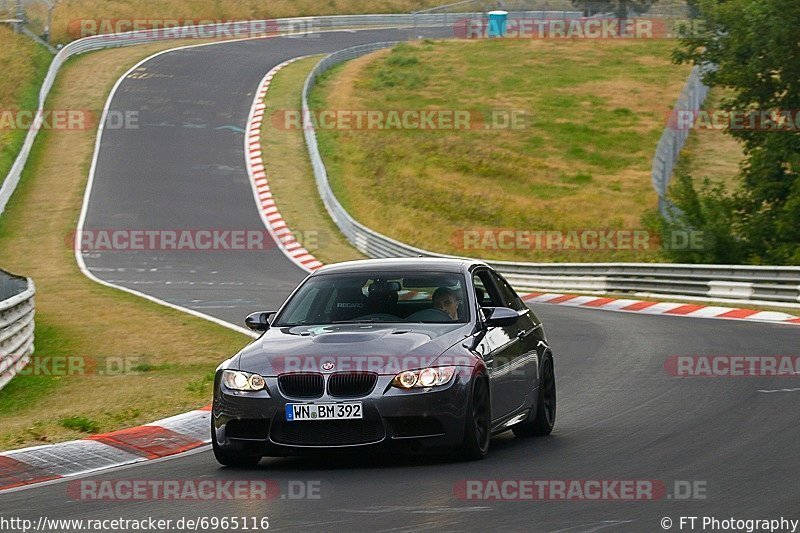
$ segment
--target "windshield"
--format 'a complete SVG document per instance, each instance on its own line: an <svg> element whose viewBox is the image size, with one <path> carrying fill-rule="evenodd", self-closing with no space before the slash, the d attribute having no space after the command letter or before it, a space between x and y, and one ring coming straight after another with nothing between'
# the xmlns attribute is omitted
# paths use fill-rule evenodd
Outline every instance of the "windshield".
<svg viewBox="0 0 800 533"><path fill-rule="evenodd" d="M273 326L322 325L344 323L463 323L469 320L464 289L465 283L462 275L451 273L417 273L410 275L394 272L365 272L361 273L321 274L308 279L292 297L275 321Z"/></svg>

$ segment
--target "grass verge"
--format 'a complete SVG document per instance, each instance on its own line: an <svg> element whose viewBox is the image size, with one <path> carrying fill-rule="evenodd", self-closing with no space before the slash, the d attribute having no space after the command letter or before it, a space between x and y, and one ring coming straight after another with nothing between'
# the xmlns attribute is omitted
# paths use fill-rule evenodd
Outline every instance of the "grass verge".
<svg viewBox="0 0 800 533"><path fill-rule="evenodd" d="M326 110L417 110L466 111L477 117L490 117L493 111L525 113L522 128L485 129L479 121L464 129L409 129L367 130L324 128L320 131L320 144L334 189L345 207L363 224L403 242L440 252L516 261L655 261L664 259L656 246L640 250L559 250L523 246L465 249L460 238L466 228L569 231L643 228L642 216L654 208L657 200L650 181L651 160L667 116L690 69L670 63L671 41L532 41L496 40L446 42L424 41L365 56L328 73L312 95L312 108Z"/></svg>
<svg viewBox="0 0 800 533"><path fill-rule="evenodd" d="M27 133L26 129L19 127L20 111L35 112L38 106L38 92L52 58L48 51L43 47L38 45L26 36L16 33L9 27L0 24L0 89L0 186L3 183L17 155Z"/></svg>
<svg viewBox="0 0 800 533"><path fill-rule="evenodd" d="M156 3L149 0L127 0L123 2L110 2L106 0L72 0L68 2L59 2L53 11L52 28L52 38L54 43L64 43L89 34L129 30L133 22L139 25L150 23L162 28L167 21L178 21L182 24L225 21L350 14L389 13L406 13L428 7L450 3L450 0L329 0L323 3L316 0L271 0L267 2L256 0L163 0ZM42 1L28 6L27 15L35 31L41 31L47 20L47 7ZM561 0L564 5L568 5L567 0Z"/></svg>
<svg viewBox="0 0 800 533"><path fill-rule="evenodd" d="M299 112L301 104L300 95L305 79L320 57L311 57L292 64L282 69L273 79L265 101L267 117L262 128L262 148L272 191L284 219L302 242L305 236L311 237L303 244L325 263L331 263L364 257L348 243L328 215L319 197L301 130L285 128L286 111ZM783 307L672 299L677 302L711 306L740 307L765 311L775 311L798 315L798 309ZM722 132L714 131L701 138L698 143L703 150L713 150L714 139ZM653 300L622 293L609 293L596 296ZM727 173L720 176L721 179L731 179L733 174ZM711 105L715 105L716 97L711 95L709 101ZM571 294L584 294L576 291Z"/></svg>
<svg viewBox="0 0 800 533"><path fill-rule="evenodd" d="M740 164L745 160L741 145L736 139L717 128L699 128L691 132L682 151L676 168L676 172L686 173L694 177L698 182L707 178L712 183L732 183L738 175ZM723 97L723 91L718 88L711 88L703 109L713 111L720 109L720 103Z"/></svg>
<svg viewBox="0 0 800 533"><path fill-rule="evenodd" d="M273 79L265 100L268 117L262 124L262 148L271 191L282 216L303 246L324 263L329 263L365 258L350 245L329 216L320 197L310 163L302 129L286 127L285 117L290 113L299 113L301 106L301 93L306 77L322 56L317 56L298 61L283 68Z"/></svg>
<svg viewBox="0 0 800 533"><path fill-rule="evenodd" d="M300 112L300 94L306 77L321 56L304 59L283 68L273 79L266 97L267 119L262 127L262 148L272 191L282 215L302 243L306 236L304 246L326 263L350 260L364 257L348 243L328 215L319 197L301 130L285 128L286 111ZM800 313L797 309L777 306L765 306L673 299L673 301L701 305L713 305L782 312L796 315ZM714 131L701 138L698 144L704 149L713 150L714 138L722 132ZM598 296L644 299L624 293L610 293ZM733 173L720 174L720 179L732 179ZM711 105L715 105L716 97L712 95L709 101Z"/></svg>
<svg viewBox="0 0 800 533"><path fill-rule="evenodd" d="M83 437L88 432L109 431L151 421L210 403L211 379L216 365L250 340L239 333L95 283L84 277L78 269L68 240L77 223L93 151L96 130L85 131L44 130L40 133L21 181L0 222L0 256L5 269L32 277L37 284L36 363L0 391L0 450ZM62 69L46 107L54 109L102 109L113 83L144 56L182 44L173 42L90 53L73 59ZM74 363L66 368L61 367L67 359Z"/></svg>

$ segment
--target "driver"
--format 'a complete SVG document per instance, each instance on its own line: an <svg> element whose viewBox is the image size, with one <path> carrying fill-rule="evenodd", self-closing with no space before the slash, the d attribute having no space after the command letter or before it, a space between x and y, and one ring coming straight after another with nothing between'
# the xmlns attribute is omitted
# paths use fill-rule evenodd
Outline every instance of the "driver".
<svg viewBox="0 0 800 533"><path fill-rule="evenodd" d="M433 308L444 312L454 320L458 320L458 308L459 300L455 290L445 287L439 287L432 296Z"/></svg>

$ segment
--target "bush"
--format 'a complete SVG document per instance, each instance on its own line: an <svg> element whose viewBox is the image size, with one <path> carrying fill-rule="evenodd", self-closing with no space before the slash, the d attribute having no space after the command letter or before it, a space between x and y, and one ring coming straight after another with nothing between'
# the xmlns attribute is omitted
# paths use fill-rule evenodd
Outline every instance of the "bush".
<svg viewBox="0 0 800 533"><path fill-rule="evenodd" d="M747 255L747 245L737 234L736 214L732 197L723 188L722 184L712 185L706 178L698 189L692 177L684 173L677 175L670 189L670 197L673 203L669 210L671 215L666 219L659 219L655 224L665 244L665 252L671 260L681 263L708 263L739 264L745 262ZM669 246L675 235L693 235L694 241L692 245L676 247Z"/></svg>
<svg viewBox="0 0 800 533"><path fill-rule="evenodd" d="M60 420L60 425L65 428L85 433L98 433L100 430L100 425L95 421L82 416L74 416L66 418Z"/></svg>

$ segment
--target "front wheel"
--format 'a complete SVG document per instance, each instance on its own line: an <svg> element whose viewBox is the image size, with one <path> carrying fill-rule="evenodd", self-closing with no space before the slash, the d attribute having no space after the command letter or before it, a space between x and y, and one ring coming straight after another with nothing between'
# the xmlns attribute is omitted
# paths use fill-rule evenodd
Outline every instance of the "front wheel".
<svg viewBox="0 0 800 533"><path fill-rule="evenodd" d="M468 460L482 459L488 452L491 434L491 410L488 384L486 378L477 375L473 382L466 417L466 422L464 439L461 449L461 456Z"/></svg>
<svg viewBox="0 0 800 533"><path fill-rule="evenodd" d="M556 411L556 387L553 362L552 357L547 356L543 364L536 411L531 411L525 420L511 427L515 436L544 436L549 435L552 431L555 423Z"/></svg>

